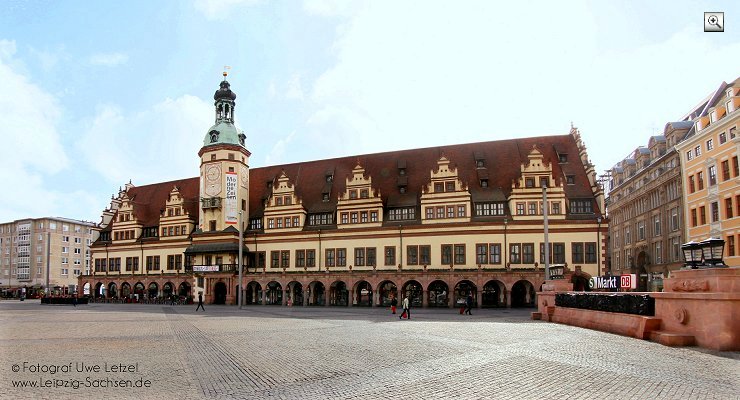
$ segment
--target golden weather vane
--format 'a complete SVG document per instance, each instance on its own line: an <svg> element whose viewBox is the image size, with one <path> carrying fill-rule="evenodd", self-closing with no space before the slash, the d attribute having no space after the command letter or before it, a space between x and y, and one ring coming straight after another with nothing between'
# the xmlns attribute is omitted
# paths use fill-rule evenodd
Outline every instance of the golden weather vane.
<svg viewBox="0 0 740 400"><path fill-rule="evenodd" d="M229 66L224 66L223 76L226 77L228 74L227 70L229 70L232 68Z"/></svg>

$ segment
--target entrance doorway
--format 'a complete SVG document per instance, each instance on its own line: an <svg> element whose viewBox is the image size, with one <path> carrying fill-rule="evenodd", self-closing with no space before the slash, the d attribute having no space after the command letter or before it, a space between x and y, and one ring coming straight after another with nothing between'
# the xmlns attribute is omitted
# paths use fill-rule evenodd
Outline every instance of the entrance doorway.
<svg viewBox="0 0 740 400"><path fill-rule="evenodd" d="M220 281L215 284L214 289L214 297L213 304L225 304L227 291L226 284Z"/></svg>

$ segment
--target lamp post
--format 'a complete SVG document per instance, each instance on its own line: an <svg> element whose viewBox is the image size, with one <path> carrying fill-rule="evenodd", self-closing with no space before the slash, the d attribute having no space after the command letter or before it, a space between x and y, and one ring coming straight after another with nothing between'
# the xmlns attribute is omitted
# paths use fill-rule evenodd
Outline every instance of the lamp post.
<svg viewBox="0 0 740 400"><path fill-rule="evenodd" d="M507 237L508 217L504 217L504 248L502 252L503 252L504 258L504 267L508 266L507 265L507 254L508 250Z"/></svg>
<svg viewBox="0 0 740 400"><path fill-rule="evenodd" d="M709 268L720 267L727 267L723 262L723 251L725 242L723 239L710 237L698 243L701 248L702 254L704 261L704 266Z"/></svg>
<svg viewBox="0 0 740 400"><path fill-rule="evenodd" d="M544 246L545 276L545 280L550 280L550 273L549 240L548 236L549 232L548 221L548 213L547 190L547 181L543 179L541 186L542 186L543 206L542 208L544 221Z"/></svg>
<svg viewBox="0 0 740 400"><path fill-rule="evenodd" d="M238 289L238 299L239 308L242 309L243 305L243 286L242 288L243 282L242 259L243 255L242 232L242 221L243 211L241 210L239 211L238 232L238 270L239 274Z"/></svg>
<svg viewBox="0 0 740 400"><path fill-rule="evenodd" d="M681 245L681 247L685 261L687 265L686 268L691 269L696 269L698 264L700 263L702 254L700 245L697 242L691 241Z"/></svg>
<svg viewBox="0 0 740 400"><path fill-rule="evenodd" d="M596 245L597 259L597 274L600 278L601 277L601 273L600 254L601 247L600 234L600 228L602 220L602 216L598 216L597 219L597 226L598 224L597 233L597 241Z"/></svg>

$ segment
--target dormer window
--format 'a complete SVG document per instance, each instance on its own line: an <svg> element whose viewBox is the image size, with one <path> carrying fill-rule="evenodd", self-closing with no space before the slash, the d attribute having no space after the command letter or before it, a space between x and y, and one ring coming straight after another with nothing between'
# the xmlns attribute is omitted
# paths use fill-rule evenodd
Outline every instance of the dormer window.
<svg viewBox="0 0 740 400"><path fill-rule="evenodd" d="M349 198L352 199L357 199L357 191L355 190L350 190L349 193Z"/></svg>
<svg viewBox="0 0 740 400"><path fill-rule="evenodd" d="M399 191L401 194L405 194L406 192L406 186L401 186L399 187Z"/></svg>
<svg viewBox="0 0 740 400"><path fill-rule="evenodd" d="M219 132L215 130L214 130L209 133L210 137L210 142L213 143L217 142L219 137Z"/></svg>
<svg viewBox="0 0 740 400"><path fill-rule="evenodd" d="M567 154L558 154L559 159L559 163L567 163Z"/></svg>
<svg viewBox="0 0 740 400"><path fill-rule="evenodd" d="M534 178L526 178L525 181L525 187L529 188L533 188L534 186L535 181Z"/></svg>
<svg viewBox="0 0 740 400"><path fill-rule="evenodd" d="M480 182L480 186L486 188L484 187L488 187L488 179L481 179Z"/></svg>
<svg viewBox="0 0 740 400"><path fill-rule="evenodd" d="M541 177L540 180L540 187L549 187L549 179L546 177Z"/></svg>
<svg viewBox="0 0 740 400"><path fill-rule="evenodd" d="M365 199L367 199L369 197L369 193L368 189L361 189L360 192L360 198Z"/></svg>
<svg viewBox="0 0 740 400"><path fill-rule="evenodd" d="M476 160L476 167L479 168L483 168L485 167L485 163L484 160L480 159L478 160Z"/></svg>
<svg viewBox="0 0 740 400"><path fill-rule="evenodd" d="M322 196L322 201L327 202L329 201L329 193L323 193Z"/></svg>
<svg viewBox="0 0 740 400"><path fill-rule="evenodd" d="M333 182L333 175L326 175L326 182L329 183Z"/></svg>
<svg viewBox="0 0 740 400"><path fill-rule="evenodd" d="M406 174L406 170L405 168L401 168L402 169L399 169L398 173L400 174L398 175L405 176Z"/></svg>
<svg viewBox="0 0 740 400"><path fill-rule="evenodd" d="M566 175L566 183L570 185L574 185L575 183L575 175Z"/></svg>
<svg viewBox="0 0 740 400"><path fill-rule="evenodd" d="M454 192L455 190L455 184L453 181L449 181L445 183L445 191L450 192Z"/></svg>

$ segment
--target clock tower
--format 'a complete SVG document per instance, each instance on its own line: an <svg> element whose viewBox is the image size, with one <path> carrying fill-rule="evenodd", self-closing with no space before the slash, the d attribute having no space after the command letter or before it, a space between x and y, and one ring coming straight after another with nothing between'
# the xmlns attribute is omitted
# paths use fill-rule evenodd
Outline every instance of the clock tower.
<svg viewBox="0 0 740 400"><path fill-rule="evenodd" d="M200 206L199 229L203 232L219 232L231 227L238 230L239 211L243 211L243 231L248 220L248 195L249 173L248 161L250 153L245 146L245 134L234 125L234 114L236 94L231 91L229 83L226 79L227 73L223 72L224 78L214 95L215 117L215 124L208 129L204 139L203 145L198 154L200 158Z"/></svg>

